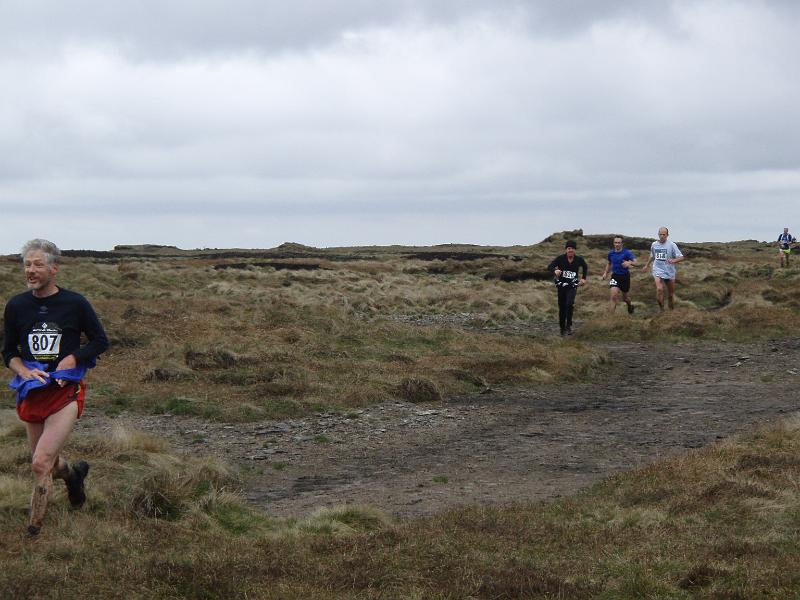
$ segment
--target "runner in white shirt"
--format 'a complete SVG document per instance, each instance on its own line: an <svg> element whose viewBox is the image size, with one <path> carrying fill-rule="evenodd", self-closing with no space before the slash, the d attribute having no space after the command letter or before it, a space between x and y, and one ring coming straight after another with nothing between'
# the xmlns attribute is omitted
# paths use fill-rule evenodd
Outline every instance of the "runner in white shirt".
<svg viewBox="0 0 800 600"><path fill-rule="evenodd" d="M789 232L788 227L785 227L782 233L778 237L777 243L779 248L780 266L783 267L789 265L789 257L792 251L792 246L797 242L793 235Z"/></svg>
<svg viewBox="0 0 800 600"><path fill-rule="evenodd" d="M652 243L649 257L643 268L645 273L653 262L652 272L656 288L656 296L660 309L664 311L664 290L666 286L668 297L668 304L670 309L674 309L674 296L676 273L675 265L685 259L677 245L673 242L667 240L669 233L668 228L660 227L658 231L658 240Z"/></svg>

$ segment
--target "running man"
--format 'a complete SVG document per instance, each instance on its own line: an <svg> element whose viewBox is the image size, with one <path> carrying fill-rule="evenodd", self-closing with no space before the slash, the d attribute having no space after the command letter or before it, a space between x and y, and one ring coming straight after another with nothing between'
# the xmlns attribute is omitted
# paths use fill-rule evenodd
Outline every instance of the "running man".
<svg viewBox="0 0 800 600"><path fill-rule="evenodd" d="M556 257L548 266L547 270L553 272L556 278L555 283L557 287L559 312L559 323L561 336L572 335L572 326L574 306L578 286L585 286L588 269L586 262L581 256L576 255L576 241L570 240L565 243L565 253ZM578 269L582 269L582 276L578 276Z"/></svg>
<svg viewBox="0 0 800 600"><path fill-rule="evenodd" d="M81 459L70 466L60 453L83 410L86 387L83 378L96 359L109 346L106 334L91 305L83 296L56 285L56 278L59 270L60 250L51 242L36 238L26 243L21 252L28 290L10 299L5 308L3 357L6 364L16 375L9 386L17 391L17 410L19 417L25 424L32 455L31 466L35 482L31 500L28 533L35 536L40 531L55 477L64 480L71 505L79 508L85 501L84 481L90 465ZM81 334L89 340L81 347Z"/></svg>
<svg viewBox="0 0 800 600"><path fill-rule="evenodd" d="M788 227L785 227L782 233L778 237L777 243L779 248L780 266L783 267L789 265L789 259L792 249L792 245L797 241L789 232Z"/></svg>
<svg viewBox="0 0 800 600"><path fill-rule="evenodd" d="M616 236L613 240L613 249L607 255L608 262L600 280L605 280L611 271L610 290L610 307L612 312L616 310L618 294L621 290L623 300L627 305L627 310L630 315L634 312L634 306L631 301L629 292L630 290L630 273L629 268L634 265L636 259L633 253L629 250L623 247L623 240L622 236Z"/></svg>
<svg viewBox="0 0 800 600"><path fill-rule="evenodd" d="M674 309L674 295L676 275L676 264L684 260L685 258L676 244L668 240L669 230L665 227L660 227L658 231L658 240L652 243L649 256L647 262L643 268L643 272L647 271L652 260L653 265L652 270L656 288L656 296L660 309L664 311L664 290L666 286L668 294L668 304L670 309Z"/></svg>

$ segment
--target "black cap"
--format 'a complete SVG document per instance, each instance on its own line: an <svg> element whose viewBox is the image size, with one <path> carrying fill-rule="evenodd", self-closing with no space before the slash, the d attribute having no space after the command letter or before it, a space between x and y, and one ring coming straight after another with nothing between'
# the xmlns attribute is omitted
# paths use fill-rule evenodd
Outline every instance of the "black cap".
<svg viewBox="0 0 800 600"><path fill-rule="evenodd" d="M576 249L577 247L576 242L573 240L568 240L565 245L565 248L571 248Z"/></svg>

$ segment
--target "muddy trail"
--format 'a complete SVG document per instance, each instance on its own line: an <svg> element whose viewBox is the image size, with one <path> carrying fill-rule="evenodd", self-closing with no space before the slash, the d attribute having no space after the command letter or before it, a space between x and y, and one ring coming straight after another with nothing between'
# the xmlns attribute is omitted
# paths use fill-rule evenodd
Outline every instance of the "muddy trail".
<svg viewBox="0 0 800 600"><path fill-rule="evenodd" d="M392 402L345 414L320 414L296 420L240 425L228 425L175 416L120 416L125 424L170 438L174 445L191 453L214 453L241 467L247 484L243 494L252 502L275 516L303 516L321 507L346 504L370 505L397 516L426 515L460 504L502 504L551 498L573 492L612 473L707 444L798 411L794 390L800 380L800 339L745 344L690 342L675 344L616 343L603 346L613 362L607 372L581 383L543 385L532 389L498 389L428 405ZM110 420L89 411L79 427L89 429L111 427Z"/></svg>

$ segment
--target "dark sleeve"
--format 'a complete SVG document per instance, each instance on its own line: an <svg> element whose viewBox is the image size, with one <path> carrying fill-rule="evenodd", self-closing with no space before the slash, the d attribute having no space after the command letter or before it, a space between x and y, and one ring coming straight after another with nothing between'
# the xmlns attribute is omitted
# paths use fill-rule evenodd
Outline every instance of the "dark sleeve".
<svg viewBox="0 0 800 600"><path fill-rule="evenodd" d="M88 339L88 343L81 347L73 353L76 358L79 362L85 362L92 358L96 358L108 348L109 344L106 334L94 310L91 305L86 299L82 299L80 317L80 326L82 331Z"/></svg>
<svg viewBox="0 0 800 600"><path fill-rule="evenodd" d="M547 270L549 271L553 271L559 264L559 262L560 256L558 256L548 265Z"/></svg>
<svg viewBox="0 0 800 600"><path fill-rule="evenodd" d="M583 272L583 279L586 279L588 275L588 266L585 260L581 256L581 260L580 267Z"/></svg>
<svg viewBox="0 0 800 600"><path fill-rule="evenodd" d="M4 340L2 352L5 365L8 366L11 359L20 356L18 345L18 333L16 330L16 317L10 302L6 304L4 312Z"/></svg>

